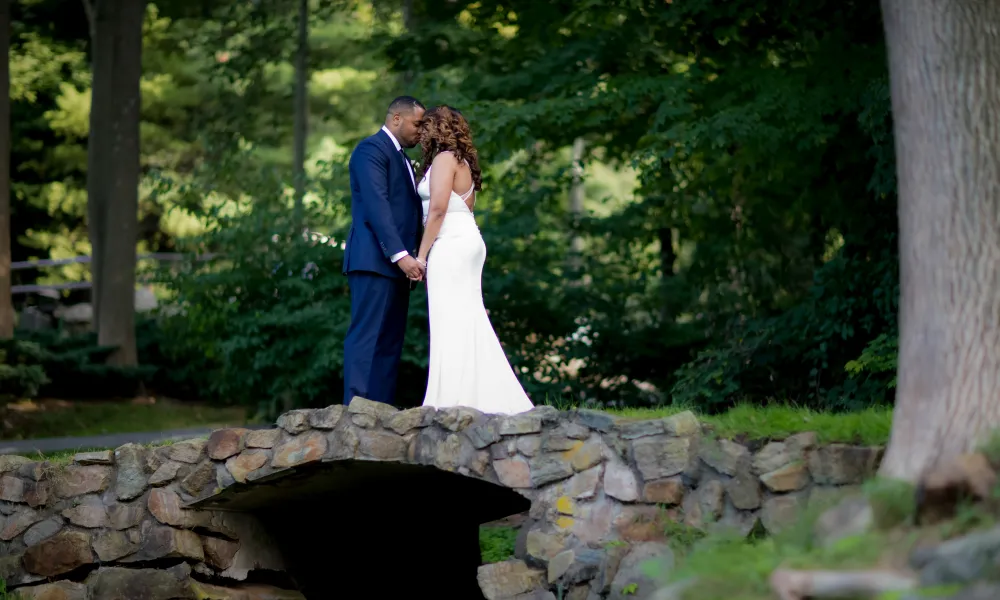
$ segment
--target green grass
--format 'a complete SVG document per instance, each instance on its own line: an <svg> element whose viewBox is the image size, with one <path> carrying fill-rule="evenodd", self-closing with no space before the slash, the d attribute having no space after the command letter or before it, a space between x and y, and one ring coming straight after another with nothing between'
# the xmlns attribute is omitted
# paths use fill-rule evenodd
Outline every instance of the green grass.
<svg viewBox="0 0 1000 600"><path fill-rule="evenodd" d="M199 404L161 401L151 405L136 405L126 402L78 402L69 407L44 408L34 412L8 412L4 417L13 424L9 431L4 431L2 439L19 440L52 437L68 437L166 430L201 426L220 427L244 425L248 422L245 409L240 407L216 407Z"/></svg>
<svg viewBox="0 0 1000 600"><path fill-rule="evenodd" d="M513 527L480 527L479 539L483 564L501 562L514 557L515 541L519 531Z"/></svg>
<svg viewBox="0 0 1000 600"><path fill-rule="evenodd" d="M809 431L816 432L821 443L851 443L871 445L883 445L888 442L892 419L892 408L870 408L860 412L844 413L828 413L787 405L756 406L744 404L718 415L698 415L699 419L710 427L716 436L726 438L745 437L749 439L783 439L793 434ZM654 419L670 416L689 409L680 406L646 409L627 409L607 411L630 420Z"/></svg>

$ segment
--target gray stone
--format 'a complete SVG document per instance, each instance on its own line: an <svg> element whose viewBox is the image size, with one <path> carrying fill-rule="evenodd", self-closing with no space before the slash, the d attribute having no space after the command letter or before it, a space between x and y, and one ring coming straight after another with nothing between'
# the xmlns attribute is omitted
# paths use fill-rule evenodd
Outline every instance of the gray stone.
<svg viewBox="0 0 1000 600"><path fill-rule="evenodd" d="M107 509L99 497L95 496L84 496L72 507L62 511L62 516L72 524L80 527L89 528L102 528L108 526L108 520Z"/></svg>
<svg viewBox="0 0 1000 600"><path fill-rule="evenodd" d="M619 422L618 428L622 439L636 439L665 433L665 428L663 419L651 419L653 420L631 421L627 421Z"/></svg>
<svg viewBox="0 0 1000 600"><path fill-rule="evenodd" d="M456 406L438 410L434 418L434 422L446 429L453 432L461 431L463 430L484 416L482 412L472 408L463 406Z"/></svg>
<svg viewBox="0 0 1000 600"><path fill-rule="evenodd" d="M574 414L573 418L581 424L591 429L604 433L610 432L614 427L618 420L618 418L604 412L587 409L580 409Z"/></svg>
<svg viewBox="0 0 1000 600"><path fill-rule="evenodd" d="M639 489L636 477L632 470L624 463L617 461L611 461L605 466L604 481L604 489L606 494L623 502L633 502L639 499Z"/></svg>
<svg viewBox="0 0 1000 600"><path fill-rule="evenodd" d="M692 438L684 437L668 437L664 435L638 439L632 442L632 448L633 458L642 478L646 481L665 478L682 473L688 466L694 446Z"/></svg>
<svg viewBox="0 0 1000 600"><path fill-rule="evenodd" d="M956 539L950 540L930 548L921 548L913 552L910 557L910 566L920 571L920 583L924 587L957 584L966 584L979 580L993 577L996 573L997 565L1000 560L1000 526L991 529L970 534Z"/></svg>
<svg viewBox="0 0 1000 600"><path fill-rule="evenodd" d="M279 416L276 422L276 426L293 435L296 435L310 429L310 416L313 411L306 409L299 409L289 411ZM222 456L218 459L228 458L228 456Z"/></svg>
<svg viewBox="0 0 1000 600"><path fill-rule="evenodd" d="M350 403L347 410L352 415L366 415L375 418L376 422L380 422L384 424L393 416L400 411L389 404L370 400L355 396Z"/></svg>
<svg viewBox="0 0 1000 600"><path fill-rule="evenodd" d="M803 457L806 451L814 449L818 443L818 435L814 432L803 432L790 436L785 439L785 444L790 454L795 458L799 458Z"/></svg>
<svg viewBox="0 0 1000 600"><path fill-rule="evenodd" d="M813 530L816 538L820 545L829 546L844 538L865 533L874 526L874 510L865 496L858 496L850 498L846 498L838 504L824 511L819 517L814 525Z"/></svg>
<svg viewBox="0 0 1000 600"><path fill-rule="evenodd" d="M109 562L117 560L126 556L137 550L138 546L130 541L125 532L113 530L106 530L95 534L92 544L93 549L100 561L105 562Z"/></svg>
<svg viewBox="0 0 1000 600"><path fill-rule="evenodd" d="M531 411L523 413L501 417L499 427L499 433L502 435L520 435L540 432L542 428L542 419L541 415Z"/></svg>
<svg viewBox="0 0 1000 600"><path fill-rule="evenodd" d="M565 479L573 475L574 472L573 465L565 460L560 455L546 454L530 460L531 478L532 487L540 487L546 484Z"/></svg>
<svg viewBox="0 0 1000 600"><path fill-rule="evenodd" d="M520 560L513 560L489 564L479 567L477 575L478 582L486 600L508 600L518 595L530 592L534 589L543 585L545 580L545 572L541 570L532 568Z"/></svg>
<svg viewBox="0 0 1000 600"><path fill-rule="evenodd" d="M658 588L658 582L645 574L645 564L649 562L657 563L662 566L664 580L673 567L674 561L672 552L666 544L654 542L644 542L632 546L628 553L621 561L611 585L609 600L653 600L655 592Z"/></svg>
<svg viewBox="0 0 1000 600"><path fill-rule="evenodd" d="M183 467L184 463L168 460L160 465L150 477L148 481L149 485L156 487L168 484L176 478L179 470Z"/></svg>
<svg viewBox="0 0 1000 600"><path fill-rule="evenodd" d="M88 576L86 582L90 596L94 600L128 599L133 600L193 600L196 596L191 588L190 567L185 563L166 569L136 569L107 566L102 566Z"/></svg>
<svg viewBox="0 0 1000 600"><path fill-rule="evenodd" d="M701 426L696 416L690 411L684 411L668 417L663 420L666 433L673 436L680 436L684 437L699 434L701 433Z"/></svg>
<svg viewBox="0 0 1000 600"><path fill-rule="evenodd" d="M145 473L146 457L146 450L143 446L130 443L115 449L115 461L117 465L117 474L115 488L116 495L119 500L130 500L138 497L145 491L147 484L147 478Z"/></svg>
<svg viewBox="0 0 1000 600"><path fill-rule="evenodd" d="M308 418L309 424L312 428L324 430L332 430L338 423L346 409L344 405L334 405L321 409L311 411Z"/></svg>
<svg viewBox="0 0 1000 600"><path fill-rule="evenodd" d="M584 425L570 421L562 421L556 430L559 435L567 437L571 439L584 440L590 437L590 429Z"/></svg>
<svg viewBox="0 0 1000 600"><path fill-rule="evenodd" d="M100 450L102 451L84 452L75 454L73 458L73 462L83 465L110 465L114 464L113 452L110 450Z"/></svg>
<svg viewBox="0 0 1000 600"><path fill-rule="evenodd" d="M478 424L468 428L465 432L476 449L483 449L501 440L499 432L499 420L493 417L484 423Z"/></svg>
<svg viewBox="0 0 1000 600"><path fill-rule="evenodd" d="M725 484L726 490L731 501L736 508L743 510L755 510L760 507L762 498L759 481L752 473L748 461L744 460L738 467L735 476Z"/></svg>
<svg viewBox="0 0 1000 600"><path fill-rule="evenodd" d="M57 516L52 516L35 524L25 531L23 536L23 540L26 546L33 546L57 534L63 527L63 520Z"/></svg>
<svg viewBox="0 0 1000 600"><path fill-rule="evenodd" d="M0 519L3 526L0 530L0 540L4 541L8 541L12 540L25 531L31 526L42 520L43 514L31 509L23 509L4 519Z"/></svg>
<svg viewBox="0 0 1000 600"><path fill-rule="evenodd" d="M528 457L533 457L540 452L542 440L541 436L537 434L519 436L516 440L516 448L518 452Z"/></svg>
<svg viewBox="0 0 1000 600"><path fill-rule="evenodd" d="M388 418L385 424L386 427L401 435L418 428L426 427L433 423L436 411L433 407L427 406L422 406L409 409L396 413Z"/></svg>
<svg viewBox="0 0 1000 600"><path fill-rule="evenodd" d="M32 459L26 457L14 455L0 455L0 474L16 471L22 466L34 462Z"/></svg>
<svg viewBox="0 0 1000 600"><path fill-rule="evenodd" d="M547 569L548 583L554 583L566 573L575 561L575 552L571 549L565 550L557 554L548 562Z"/></svg>
<svg viewBox="0 0 1000 600"><path fill-rule="evenodd" d="M715 440L707 439L700 445L699 456L703 462L719 472L730 476L735 475L738 467L742 461L749 460L749 452L746 447L726 439Z"/></svg>
<svg viewBox="0 0 1000 600"><path fill-rule="evenodd" d="M206 440L194 439L179 442L169 446L169 459L189 464L195 464L199 462L205 449Z"/></svg>
<svg viewBox="0 0 1000 600"><path fill-rule="evenodd" d="M761 521L768 533L774 534L793 524L799 519L804 503L802 496L798 494L787 494L770 498L763 503L761 514Z"/></svg>
<svg viewBox="0 0 1000 600"><path fill-rule="evenodd" d="M770 472L766 473L760 477L761 482L771 491L780 493L800 490L806 487L809 483L809 472L805 463L796 461Z"/></svg>
<svg viewBox="0 0 1000 600"><path fill-rule="evenodd" d="M363 456L374 460L395 461L401 461L406 457L407 445L400 435L385 431L365 431L359 438L359 453Z"/></svg>
<svg viewBox="0 0 1000 600"><path fill-rule="evenodd" d="M70 581L58 581L34 586L22 587L16 590L17 595L20 600L89 600L88 594L86 586L82 583Z"/></svg>
<svg viewBox="0 0 1000 600"><path fill-rule="evenodd" d="M245 439L245 446L249 448L272 449L280 440L282 429L264 429L262 430L251 430L247 432Z"/></svg>
<svg viewBox="0 0 1000 600"><path fill-rule="evenodd" d="M878 454L874 448L857 447L841 444L832 444L818 448L809 454L809 469L815 482L822 485L833 485L858 484L874 473L877 467Z"/></svg>
<svg viewBox="0 0 1000 600"><path fill-rule="evenodd" d="M754 473L758 475L774 471L788 464L793 459L784 442L770 442L763 447L753 458L752 467Z"/></svg>

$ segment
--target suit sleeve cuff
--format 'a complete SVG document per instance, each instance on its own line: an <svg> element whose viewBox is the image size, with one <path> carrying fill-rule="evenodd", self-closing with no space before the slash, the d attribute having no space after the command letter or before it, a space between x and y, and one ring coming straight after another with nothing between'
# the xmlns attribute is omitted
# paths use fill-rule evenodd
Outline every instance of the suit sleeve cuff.
<svg viewBox="0 0 1000 600"><path fill-rule="evenodd" d="M391 256L390 259L392 263L395 263L399 261L403 257L408 255L408 252L405 250Z"/></svg>

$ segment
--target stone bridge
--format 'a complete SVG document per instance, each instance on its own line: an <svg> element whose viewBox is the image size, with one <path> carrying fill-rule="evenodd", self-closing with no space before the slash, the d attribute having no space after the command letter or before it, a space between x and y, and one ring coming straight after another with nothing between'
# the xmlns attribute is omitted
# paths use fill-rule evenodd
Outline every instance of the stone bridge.
<svg viewBox="0 0 1000 600"><path fill-rule="evenodd" d="M269 430L223 429L207 438L151 448L130 444L111 451L79 453L68 466L0 455L0 576L28 599L102 600L368 598L403 598L428 589L436 599L551 599L556 589L572 600L645 598L655 587L637 568L644 559L668 554L668 521L701 528L730 527L743 532L780 529L805 502L838 494L872 473L880 457L880 449L842 445L816 446L816 435L805 432L781 441L747 444L715 439L690 412L658 420L627 421L599 411L540 408L516 416L491 416L463 407L437 411L428 407L400 410L356 397L350 405L288 412ZM480 566L478 525L521 512L528 516L517 540L516 560Z"/></svg>

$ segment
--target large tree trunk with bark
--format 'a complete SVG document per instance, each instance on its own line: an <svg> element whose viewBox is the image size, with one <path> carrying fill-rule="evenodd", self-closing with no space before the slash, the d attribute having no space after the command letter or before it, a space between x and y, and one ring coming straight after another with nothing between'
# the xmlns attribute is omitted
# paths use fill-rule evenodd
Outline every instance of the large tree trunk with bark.
<svg viewBox="0 0 1000 600"><path fill-rule="evenodd" d="M308 81L309 77L308 58L308 23L309 13L308 0L299 0L297 39L297 50L295 63L294 126L293 173L294 181L294 206L296 227L301 228L304 211L305 179L305 160L308 130Z"/></svg>
<svg viewBox="0 0 1000 600"><path fill-rule="evenodd" d="M140 170L139 151L140 87L143 25L146 0L86 0L91 17L93 81L88 153L88 226L92 247L92 265L94 319L100 344L118 348L109 360L112 364L133 365L137 363L134 314L138 193Z"/></svg>
<svg viewBox="0 0 1000 600"><path fill-rule="evenodd" d="M0 0L0 338L9 338L13 337L14 321L14 314L11 291L11 248L10 159L10 141L11 133L9 77L9 52L11 39L10 0Z"/></svg>
<svg viewBox="0 0 1000 600"><path fill-rule="evenodd" d="M971 449L1000 425L1000 2L981 0L882 0L889 59L899 188L900 258L900 343L896 407L890 443L879 474L914 481L926 469Z"/></svg>

